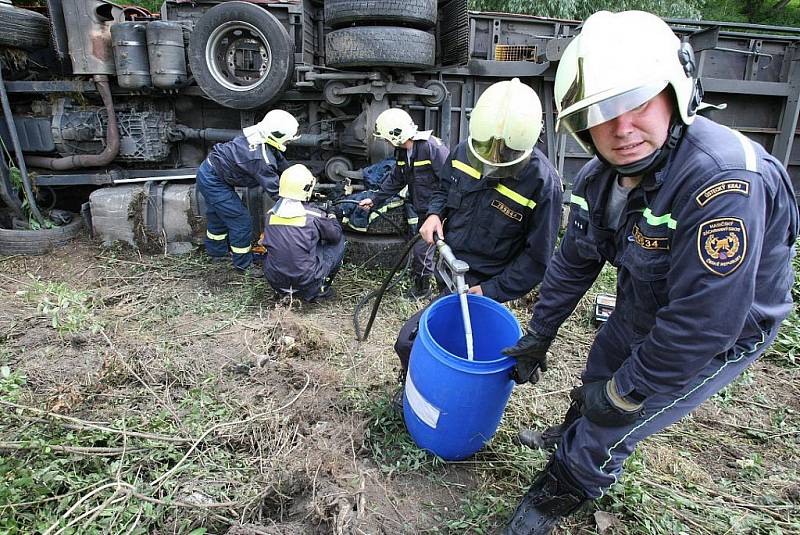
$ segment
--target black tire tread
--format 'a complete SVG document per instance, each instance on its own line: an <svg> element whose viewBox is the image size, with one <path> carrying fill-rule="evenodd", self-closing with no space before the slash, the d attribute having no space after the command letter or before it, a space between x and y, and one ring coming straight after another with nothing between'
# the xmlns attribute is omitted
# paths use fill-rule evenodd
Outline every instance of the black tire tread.
<svg viewBox="0 0 800 535"><path fill-rule="evenodd" d="M398 256L402 251L407 241L407 237L385 236L345 231L346 246L345 253L345 262L367 268L391 268L396 264Z"/></svg>
<svg viewBox="0 0 800 535"><path fill-rule="evenodd" d="M398 235L398 231L395 225L404 231L403 237L408 234L408 225L404 206L399 206L391 208L370 222L367 228L367 233L381 235Z"/></svg>
<svg viewBox="0 0 800 535"><path fill-rule="evenodd" d="M415 68L427 68L433 66L435 61L435 35L417 29L387 26L366 26L339 29L329 32L326 38L326 66L342 68L353 67L372 67L377 66Z"/></svg>
<svg viewBox="0 0 800 535"><path fill-rule="evenodd" d="M333 28L339 28L347 26L353 23L376 22L387 24L406 24L412 27L423 29L428 29L435 26L437 18L437 5L436 0L326 0L324 8L325 22Z"/></svg>
<svg viewBox="0 0 800 535"><path fill-rule="evenodd" d="M0 4L0 26L3 30L0 34L0 46L8 46L29 49L43 48L49 45L50 23L46 16L33 11L4 4Z"/></svg>
<svg viewBox="0 0 800 535"><path fill-rule="evenodd" d="M74 219L66 225L50 229L32 230L18 230L0 229L0 255L39 255L48 253L57 247L63 246L73 239L78 236L83 227L83 221L81 217L76 215Z"/></svg>

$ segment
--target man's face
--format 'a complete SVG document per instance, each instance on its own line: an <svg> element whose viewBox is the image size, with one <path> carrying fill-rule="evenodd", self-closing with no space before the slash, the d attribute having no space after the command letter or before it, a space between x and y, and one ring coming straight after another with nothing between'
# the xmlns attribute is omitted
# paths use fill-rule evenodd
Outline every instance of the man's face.
<svg viewBox="0 0 800 535"><path fill-rule="evenodd" d="M672 99L669 91L662 91L660 94L640 106L613 119L588 129L593 141L597 152L613 165L626 165L640 160L650 155L664 144L667 138L672 112Z"/></svg>

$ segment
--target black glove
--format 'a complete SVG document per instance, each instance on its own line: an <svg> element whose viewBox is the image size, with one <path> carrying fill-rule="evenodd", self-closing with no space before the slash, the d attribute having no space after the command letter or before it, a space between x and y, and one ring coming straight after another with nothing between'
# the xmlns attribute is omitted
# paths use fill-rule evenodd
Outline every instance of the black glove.
<svg viewBox="0 0 800 535"><path fill-rule="evenodd" d="M534 384L538 381L540 376L539 371L547 371L547 352L552 342L553 338L542 335L533 331L528 331L528 333L519 339L516 345L503 349L502 354L516 359L516 364L512 372L512 377L517 384L522 384L528 382Z"/></svg>
<svg viewBox="0 0 800 535"><path fill-rule="evenodd" d="M631 425L644 414L643 403L630 401L620 395L612 378L612 380L592 382L572 390L570 397L581 404L581 411L584 417L601 426L608 427L619 427Z"/></svg>

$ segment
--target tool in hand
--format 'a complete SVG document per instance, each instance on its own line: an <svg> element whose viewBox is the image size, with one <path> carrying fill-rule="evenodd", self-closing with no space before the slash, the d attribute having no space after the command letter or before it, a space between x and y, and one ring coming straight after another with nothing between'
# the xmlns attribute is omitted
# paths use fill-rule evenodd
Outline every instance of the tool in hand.
<svg viewBox="0 0 800 535"><path fill-rule="evenodd" d="M439 255L439 259L437 263L437 270L443 281L451 291L458 294L461 306L462 317L465 331L467 355L469 360L474 360L474 353L473 336L469 312L467 296L469 288L465 280L465 275L469 270L469 265L465 262L456 258L452 250L437 233L434 233L434 239Z"/></svg>

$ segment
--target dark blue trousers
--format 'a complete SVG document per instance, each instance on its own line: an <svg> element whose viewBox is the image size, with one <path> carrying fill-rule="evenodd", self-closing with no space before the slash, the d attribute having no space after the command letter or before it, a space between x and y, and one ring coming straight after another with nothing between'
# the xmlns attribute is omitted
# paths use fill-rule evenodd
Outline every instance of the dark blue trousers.
<svg viewBox="0 0 800 535"><path fill-rule="evenodd" d="M252 236L252 230L251 219L247 209L235 191L233 187L217 176L214 169L208 161L204 161L198 170L196 180L197 187L205 199L206 205L207 231L205 241L206 252L213 257L227 256L230 247L234 267L241 270L245 269L252 263L253 257L251 252Z"/></svg>
<svg viewBox="0 0 800 535"><path fill-rule="evenodd" d="M577 419L564 434L555 456L592 498L598 498L617 481L622 473L623 463L632 453L639 442L683 418L706 400L728 385L759 357L775 338L779 327L775 327L753 339L741 341L724 354L714 357L696 377L681 389L671 393L652 396L645 401L644 415L632 425L621 427L602 427L582 417ZM613 316L600 331L590 351L582 378L584 383L610 379L631 352L629 329Z"/></svg>
<svg viewBox="0 0 800 535"><path fill-rule="evenodd" d="M304 287L298 288L292 290L292 295L300 298L306 301L312 301L318 297L327 293L332 282L342 265L344 256L346 243L343 236L337 243L325 243L320 245L317 253L321 265L319 270L320 278L316 278L314 282ZM288 294L284 288L291 285L287 284L285 280L271 280L265 269L266 279L274 290L278 293L283 295ZM265 254L264 261L266 265L267 258Z"/></svg>

